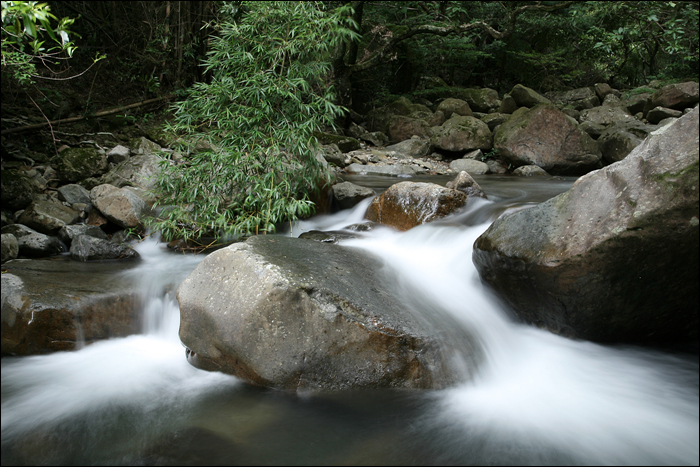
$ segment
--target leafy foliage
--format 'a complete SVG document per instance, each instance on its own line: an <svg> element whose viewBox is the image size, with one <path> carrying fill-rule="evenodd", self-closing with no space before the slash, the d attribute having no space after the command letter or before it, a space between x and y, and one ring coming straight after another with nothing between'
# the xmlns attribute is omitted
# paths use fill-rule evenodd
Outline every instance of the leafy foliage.
<svg viewBox="0 0 700 467"><path fill-rule="evenodd" d="M64 52L70 58L76 47L69 37L69 28L75 20L67 17L62 18L54 27L50 22L57 19L50 11L49 6L45 3L39 3L35 1L2 1L2 62L3 72L6 68L20 84L25 86L32 83L36 73L34 60L49 61L56 58Z"/></svg>
<svg viewBox="0 0 700 467"><path fill-rule="evenodd" d="M202 66L213 75L210 83L196 83L188 92L187 99L174 105L175 120L167 129L183 136L183 151L186 155L185 163L177 165L164 160L157 188L162 204L169 205L153 223L166 237L198 238L203 235L236 236L275 231L276 224L311 214L314 207L307 194L329 178L315 157L317 145L312 133L330 125L344 110L335 104L329 76L331 51L340 41L351 39L354 34L346 27L351 12L348 7L326 12L320 2L227 2L221 7L218 37L212 39L211 50Z"/></svg>

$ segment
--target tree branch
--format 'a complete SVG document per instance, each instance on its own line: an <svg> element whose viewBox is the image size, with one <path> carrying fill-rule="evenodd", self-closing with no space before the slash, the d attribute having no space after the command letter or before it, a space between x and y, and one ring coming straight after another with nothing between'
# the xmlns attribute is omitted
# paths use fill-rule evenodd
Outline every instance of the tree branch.
<svg viewBox="0 0 700 467"><path fill-rule="evenodd" d="M88 118L92 118L105 116L121 112L122 111L142 106L171 98L171 94L157 98L151 99L112 109L100 111L90 115L56 120L43 123L35 124L3 130L0 133L2 135L11 134L38 129L48 125L49 126L62 123L70 123L82 120Z"/></svg>

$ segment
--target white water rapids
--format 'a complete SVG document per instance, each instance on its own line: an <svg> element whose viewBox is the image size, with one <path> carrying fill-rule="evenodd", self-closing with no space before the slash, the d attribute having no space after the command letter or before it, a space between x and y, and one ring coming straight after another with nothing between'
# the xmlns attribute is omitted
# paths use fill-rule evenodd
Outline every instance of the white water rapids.
<svg viewBox="0 0 700 467"><path fill-rule="evenodd" d="M360 248L379 256L396 277L401 297L414 304L428 303L449 313L479 337L485 357L474 380L448 390L401 393L370 415L377 394L354 393L350 402L337 395L290 395L268 390L252 391L233 377L194 369L188 364L177 336L179 315L173 289L203 257L174 255L151 239L136 246L143 258L139 266L129 272L150 297L144 311L144 334L90 344L80 350L32 357L2 359L2 464L204 464L287 463L546 464L699 464L698 359L633 347L614 347L567 339L516 322L481 283L471 260L472 244L493 219L477 221L492 201L471 201L468 211L448 221L425 225L400 233L383 227L341 244L351 248ZM293 232L337 229L362 220L367 201L355 209L297 224ZM196 436L197 442L186 444L186 436Z"/></svg>

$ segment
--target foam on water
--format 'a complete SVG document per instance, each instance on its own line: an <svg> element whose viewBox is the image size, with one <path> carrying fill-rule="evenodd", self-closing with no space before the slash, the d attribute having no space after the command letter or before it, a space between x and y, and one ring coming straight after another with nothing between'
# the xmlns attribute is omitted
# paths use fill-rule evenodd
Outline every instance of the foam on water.
<svg viewBox="0 0 700 467"><path fill-rule="evenodd" d="M380 227L358 239L342 242L347 247L364 249L382 259L400 294L413 307L447 312L476 336L483 351L483 359L473 379L449 390L423 393L428 405L424 417L405 421L434 452L433 463L558 464L699 464L698 362L646 349L613 347L562 338L545 331L517 323L510 314L482 285L471 259L473 243L503 207L491 211L487 201L475 201L464 213L442 222L420 226L403 233ZM161 425L153 440L175 431L182 414L210 392L240 384L228 375L197 370L188 364L177 335L179 316L174 290L203 257L168 253L153 239L135 246L143 258L137 267L128 272L144 295L144 334L94 343L76 351L2 360L2 438L4 447L62 425L81 427L74 440L90 439L76 449L79 454L87 446L104 457L75 457L79 463L110 463L124 454L105 452L114 448L115 425L134 431L142 444L131 448L135 452L145 449L147 434L155 424ZM368 200L354 209L296 224L294 234L314 229L335 230L362 221ZM75 459L55 455L49 463L70 463ZM58 451L69 449L60 441Z"/></svg>
<svg viewBox="0 0 700 467"><path fill-rule="evenodd" d="M610 347L563 338L542 330L516 323L482 285L471 259L472 244L489 224L474 227L423 225L404 233L382 230L368 239L346 241L345 245L364 249L384 259L387 268L398 277L402 295L408 303L428 297L432 304L455 316L478 337L483 347L485 359L473 381L440 393L436 400L436 410L424 429L433 430L449 426L446 443L454 450L477 433L479 438L494 440L501 447L510 443L543 452L557 451L570 462L614 464L698 464L698 363L645 349ZM482 462L501 462L487 456ZM531 460L536 463L547 460L535 456ZM491 446L497 453L499 446Z"/></svg>
<svg viewBox="0 0 700 467"><path fill-rule="evenodd" d="M97 342L73 352L57 352L49 355L2 359L2 431L3 441L21 433L61 422L72 417L117 406L137 407L141 410L166 406L195 397L221 385L237 384L237 380L230 376L198 370L187 363L184 348L178 339L179 311L174 295L174 289L204 257L192 255L185 256L168 254L156 239L149 239L135 246L141 255L141 261L137 267L125 273L134 278L143 294L144 310L144 334Z"/></svg>

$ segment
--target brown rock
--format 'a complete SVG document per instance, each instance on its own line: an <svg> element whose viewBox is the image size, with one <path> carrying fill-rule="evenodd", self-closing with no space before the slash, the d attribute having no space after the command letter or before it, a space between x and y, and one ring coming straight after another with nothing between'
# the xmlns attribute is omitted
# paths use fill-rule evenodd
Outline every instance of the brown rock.
<svg viewBox="0 0 700 467"><path fill-rule="evenodd" d="M399 230L404 231L421 224L444 217L463 207L467 198L465 194L457 190L442 187L436 184L417 182L401 182L391 186L383 193L374 199L367 210L366 218L372 221L393 227Z"/></svg>

